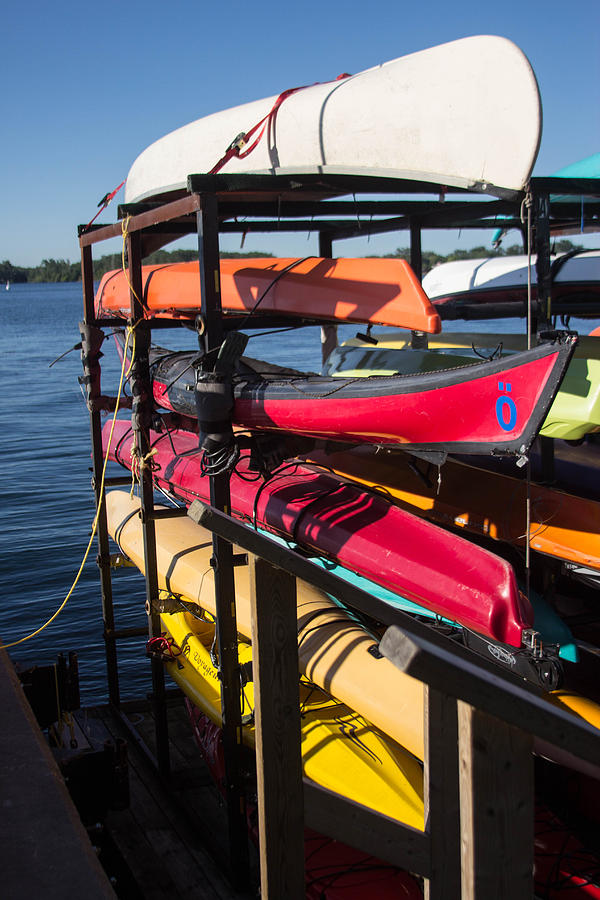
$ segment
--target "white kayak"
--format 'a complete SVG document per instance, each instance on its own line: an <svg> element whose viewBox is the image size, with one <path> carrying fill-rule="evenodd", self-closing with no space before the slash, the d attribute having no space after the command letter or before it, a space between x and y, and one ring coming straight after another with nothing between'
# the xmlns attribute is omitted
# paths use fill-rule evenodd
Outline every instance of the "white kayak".
<svg viewBox="0 0 600 900"><path fill-rule="evenodd" d="M125 192L126 203L186 189L188 175L211 173L237 137L247 135L247 144L221 166L221 173L372 175L422 180L452 187L521 190L527 182L537 155L541 133L541 103L535 75L524 53L508 39L495 36L473 36L404 56L351 76L308 86L285 95L276 95L206 116L162 137L141 153L129 172ZM253 130L266 117L264 134L249 154L263 127Z"/></svg>
<svg viewBox="0 0 600 900"><path fill-rule="evenodd" d="M526 255L458 260L439 264L424 276L422 285L428 297L437 304L460 297L487 302L521 299L526 295L528 278L528 260ZM551 263L556 266L556 273L553 279L554 291L558 297L579 294L598 296L600 292L600 250L580 251L574 256L566 255L562 265L560 256L551 256ZM532 255L531 285L536 286L536 256Z"/></svg>

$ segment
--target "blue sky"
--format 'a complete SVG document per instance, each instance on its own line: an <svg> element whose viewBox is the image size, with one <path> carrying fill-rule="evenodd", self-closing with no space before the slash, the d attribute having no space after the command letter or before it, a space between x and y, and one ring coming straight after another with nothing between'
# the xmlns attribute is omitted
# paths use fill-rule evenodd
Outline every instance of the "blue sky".
<svg viewBox="0 0 600 900"><path fill-rule="evenodd" d="M34 265L46 257L79 259L76 225L93 217L99 199L123 180L138 152L161 135L202 115L302 84L329 80L344 71L355 72L414 51L473 34L498 34L512 39L527 55L538 78L544 111L544 129L535 174L546 174L600 150L600 2L582 0L573 7L534 0L485 4L466 0L438 4L373 0L361 3L306 0L302 3L250 2L209 3L172 0L171 4L136 0L97 3L35 2L9 4L3 11L2 97L0 257L19 265ZM245 249L266 249L283 255L315 252L303 236L281 238L275 244L267 235L246 239ZM365 241L345 242L344 255L386 252L409 242L403 233ZM478 242L472 233L425 234L424 248L447 251L456 246L469 247ZM230 235L221 242L224 249L239 249L239 238ZM115 200L101 220L115 221Z"/></svg>

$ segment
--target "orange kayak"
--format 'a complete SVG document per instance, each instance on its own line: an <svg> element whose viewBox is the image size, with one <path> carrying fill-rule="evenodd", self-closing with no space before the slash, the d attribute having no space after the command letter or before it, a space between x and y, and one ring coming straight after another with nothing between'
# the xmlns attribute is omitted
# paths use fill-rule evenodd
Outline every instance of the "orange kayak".
<svg viewBox="0 0 600 900"><path fill-rule="evenodd" d="M275 258L222 259L220 263L221 304L224 311L234 313L294 315L325 320L387 325L438 334L441 329L440 318L408 263L401 259L333 259L310 257L305 259ZM148 315L166 318L196 317L201 305L199 267L196 261L142 267L144 305ZM103 275L95 299L96 316L129 315L130 297L128 278L124 270L115 270Z"/></svg>
<svg viewBox="0 0 600 900"><path fill-rule="evenodd" d="M409 456L397 453L378 453L369 448L358 447L344 452L313 451L308 457L311 461L326 465L338 474L382 492L404 509L448 527L461 527L473 533L520 546L525 544L526 522L525 505L527 488L524 480L476 468L455 460L448 460L441 469L438 490L438 467L418 462L419 475ZM536 551L600 571L600 502L576 496L537 484L531 484L532 517L530 531L530 547Z"/></svg>

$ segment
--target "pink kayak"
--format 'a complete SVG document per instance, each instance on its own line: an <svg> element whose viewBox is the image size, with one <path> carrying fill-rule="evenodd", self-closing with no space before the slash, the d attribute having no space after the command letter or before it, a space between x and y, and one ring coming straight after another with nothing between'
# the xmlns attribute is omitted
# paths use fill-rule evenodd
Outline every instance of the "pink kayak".
<svg viewBox="0 0 600 900"><path fill-rule="evenodd" d="M512 567L505 560L393 505L387 499L308 463L294 462L284 465L269 480L257 479L257 473L249 469L247 458L240 459L230 479L232 515L290 539L404 597L485 636L520 648L524 630L533 626L533 613L528 600L520 593ZM188 504L197 498L210 502L209 478L203 474L197 436L187 431L177 430L160 433L151 431L149 436L153 451L153 474L156 484ZM129 422L117 421L109 457L130 469L133 434ZM108 450L109 422L103 430L104 451Z"/></svg>

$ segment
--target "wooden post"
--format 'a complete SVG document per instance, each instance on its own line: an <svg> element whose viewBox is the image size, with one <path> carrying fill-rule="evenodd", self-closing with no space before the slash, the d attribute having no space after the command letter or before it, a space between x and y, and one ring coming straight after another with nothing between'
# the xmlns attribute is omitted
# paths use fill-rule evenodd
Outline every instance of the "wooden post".
<svg viewBox="0 0 600 900"><path fill-rule="evenodd" d="M425 764L424 777L425 827L430 840L430 877L425 883L425 900L446 900L460 897L460 809L458 771L458 739L457 704L455 699L424 685L425 713Z"/></svg>
<svg viewBox="0 0 600 900"><path fill-rule="evenodd" d="M421 227L420 220L410 217L410 265L419 280L422 280L422 257L421 234Z"/></svg>
<svg viewBox="0 0 600 900"><path fill-rule="evenodd" d="M258 792L261 900L300 900L305 897L304 872L304 823L299 696L299 677L297 639L296 582L293 576L252 555L249 560L250 568L253 664L255 702L257 782Z"/></svg>
<svg viewBox="0 0 600 900"><path fill-rule="evenodd" d="M460 700L458 706L460 773L460 804L462 856L462 900L532 900L533 888L534 801L532 736Z"/></svg>
<svg viewBox="0 0 600 900"><path fill-rule="evenodd" d="M541 192L535 196L534 216L535 230L535 241L537 256L536 263L537 285L537 295L539 314L539 320L535 320L535 327L532 326L532 332L536 333L539 327L545 328L550 327L552 314L551 307L552 280L551 275L550 240L550 201L549 194Z"/></svg>
<svg viewBox="0 0 600 900"><path fill-rule="evenodd" d="M540 460L540 476L543 483L550 485L554 484L556 477L555 464L554 439L544 436L539 436Z"/></svg>

